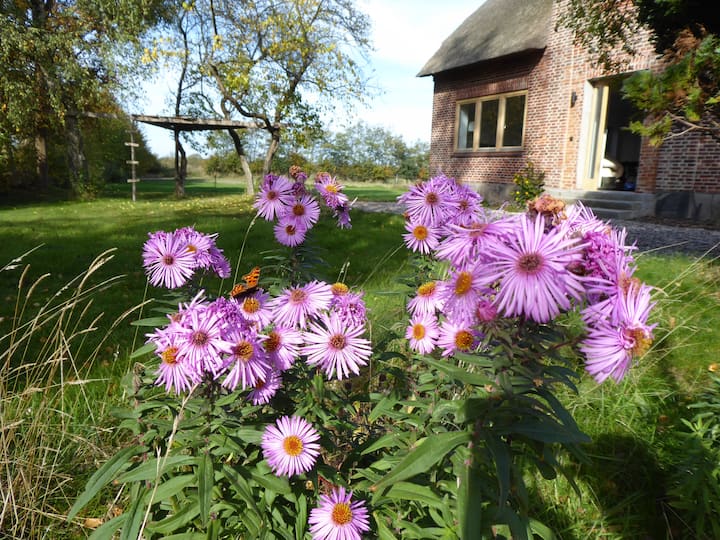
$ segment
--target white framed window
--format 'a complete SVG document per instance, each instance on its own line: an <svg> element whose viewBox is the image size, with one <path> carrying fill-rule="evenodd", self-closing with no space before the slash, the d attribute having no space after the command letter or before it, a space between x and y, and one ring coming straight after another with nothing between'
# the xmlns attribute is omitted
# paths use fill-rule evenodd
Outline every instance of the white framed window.
<svg viewBox="0 0 720 540"><path fill-rule="evenodd" d="M522 148L523 144L526 115L527 91L522 91L461 101L457 102L456 123L456 139L455 150L460 151L484 151L515 149Z"/></svg>

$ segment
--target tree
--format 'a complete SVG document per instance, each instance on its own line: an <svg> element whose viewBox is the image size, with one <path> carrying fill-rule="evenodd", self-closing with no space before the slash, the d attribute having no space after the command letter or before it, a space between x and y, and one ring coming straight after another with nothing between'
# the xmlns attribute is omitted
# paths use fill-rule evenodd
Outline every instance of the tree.
<svg viewBox="0 0 720 540"><path fill-rule="evenodd" d="M164 0L80 0L59 2L55 0L0 0L0 118L0 142L8 155L23 140L34 140L37 179L41 185L48 185L48 137L59 137L67 143L71 182L75 190L81 190L84 182L83 148L78 119L86 110L116 112L111 93L120 86L121 74L127 74L133 55L118 55L118 49L136 43L138 36L163 16L165 8Z"/></svg>
<svg viewBox="0 0 720 540"><path fill-rule="evenodd" d="M260 0L253 2L238 2L230 0L199 0L191 4L193 11L201 20L199 68L212 82L225 116L235 115L255 122L270 135L262 169L267 173L283 136L299 138L316 135L321 129L321 115L338 104L362 99L367 93L366 82L356 58L369 50L369 22L367 16L356 10L351 0Z"/></svg>
<svg viewBox="0 0 720 540"><path fill-rule="evenodd" d="M638 73L625 80L624 93L647 117L645 122L636 121L631 124L633 131L650 137L652 142L659 143L666 138L693 131L705 132L720 141L720 11L710 8L703 0L570 0L558 24L569 28L573 31L576 43L581 45L593 55L595 62L610 71L618 68L613 52L621 49L630 54L635 52L629 44L631 36L644 29L649 30L651 40L661 58L662 65L659 71Z"/></svg>

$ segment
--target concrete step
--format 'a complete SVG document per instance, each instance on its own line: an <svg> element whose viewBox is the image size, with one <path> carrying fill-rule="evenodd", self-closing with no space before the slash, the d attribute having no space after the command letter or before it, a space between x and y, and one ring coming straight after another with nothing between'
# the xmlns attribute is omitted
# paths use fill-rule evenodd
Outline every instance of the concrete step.
<svg viewBox="0 0 720 540"><path fill-rule="evenodd" d="M650 194L620 191L606 191L600 190L594 191L547 189L548 193L563 200L569 205L579 200L586 206L592 209L596 216L602 219L631 219L654 214L655 195Z"/></svg>

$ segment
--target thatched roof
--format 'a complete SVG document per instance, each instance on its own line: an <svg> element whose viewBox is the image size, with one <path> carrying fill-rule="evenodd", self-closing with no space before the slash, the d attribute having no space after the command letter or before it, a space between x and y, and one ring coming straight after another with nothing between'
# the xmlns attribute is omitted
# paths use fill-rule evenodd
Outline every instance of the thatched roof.
<svg viewBox="0 0 720 540"><path fill-rule="evenodd" d="M546 45L553 0L487 0L462 23L442 44L438 50L419 72L417 76L426 76L496 58L527 51L543 49Z"/></svg>

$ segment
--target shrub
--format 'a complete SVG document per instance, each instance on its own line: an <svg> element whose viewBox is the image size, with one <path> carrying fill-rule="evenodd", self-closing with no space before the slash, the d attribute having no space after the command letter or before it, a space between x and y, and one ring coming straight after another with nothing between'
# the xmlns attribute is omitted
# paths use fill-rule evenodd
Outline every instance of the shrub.
<svg viewBox="0 0 720 540"><path fill-rule="evenodd" d="M528 202L536 198L542 194L544 190L545 173L536 169L532 162L528 162L526 166L515 174L513 180L516 187L513 192L513 198L517 205L524 208Z"/></svg>

